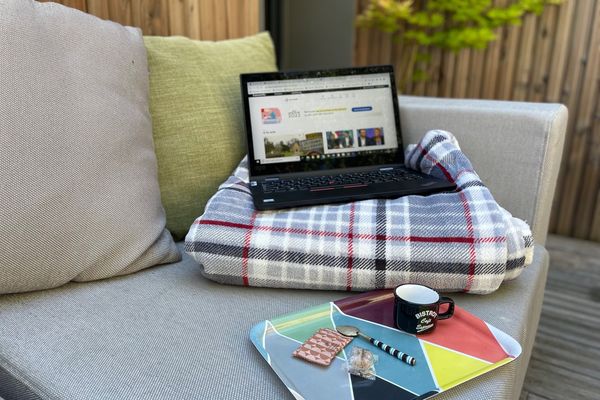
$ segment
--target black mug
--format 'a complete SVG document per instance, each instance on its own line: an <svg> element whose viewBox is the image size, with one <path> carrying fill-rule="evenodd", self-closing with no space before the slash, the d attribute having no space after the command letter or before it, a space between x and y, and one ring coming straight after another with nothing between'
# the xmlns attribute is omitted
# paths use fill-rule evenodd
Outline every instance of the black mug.
<svg viewBox="0 0 600 400"><path fill-rule="evenodd" d="M394 314L395 324L397 328L412 334L420 334L430 332L435 328L438 320L450 318L454 312L454 301L450 298L446 297L442 297L434 290L426 286L415 284L404 284L395 288L394 293ZM439 309L441 304L448 304L448 308L446 312L440 314Z"/></svg>

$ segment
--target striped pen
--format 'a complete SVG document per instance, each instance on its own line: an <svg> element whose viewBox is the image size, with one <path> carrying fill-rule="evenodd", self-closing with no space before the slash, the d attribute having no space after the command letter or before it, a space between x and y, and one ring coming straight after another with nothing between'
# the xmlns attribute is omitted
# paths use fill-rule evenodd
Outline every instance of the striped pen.
<svg viewBox="0 0 600 400"><path fill-rule="evenodd" d="M412 366L416 365L416 360L415 358L392 347L376 339L370 337L359 332L359 335L381 349L391 355Z"/></svg>
<svg viewBox="0 0 600 400"><path fill-rule="evenodd" d="M351 326L339 326L335 329L344 336L353 337L359 336L389 354L395 357L409 365L413 366L417 363L415 358L392 347L378 340L371 337L360 332L358 328Z"/></svg>

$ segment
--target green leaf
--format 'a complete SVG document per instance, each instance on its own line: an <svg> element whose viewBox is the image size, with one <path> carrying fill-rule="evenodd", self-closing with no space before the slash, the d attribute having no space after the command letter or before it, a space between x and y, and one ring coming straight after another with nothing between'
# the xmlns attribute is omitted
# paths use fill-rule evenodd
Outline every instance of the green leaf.
<svg viewBox="0 0 600 400"><path fill-rule="evenodd" d="M495 6L491 0L422 0L418 2L410 0L370 0L368 6L356 19L357 27L374 28L393 34L394 41L402 41L425 47L433 47L455 51L465 48L484 49L497 38L496 30L503 26L520 24L526 14L540 14L545 7L560 4L564 0L512 0L506 6ZM414 70L413 79L426 79L427 74L418 68ZM430 61L420 53L416 57L416 63L426 64Z"/></svg>

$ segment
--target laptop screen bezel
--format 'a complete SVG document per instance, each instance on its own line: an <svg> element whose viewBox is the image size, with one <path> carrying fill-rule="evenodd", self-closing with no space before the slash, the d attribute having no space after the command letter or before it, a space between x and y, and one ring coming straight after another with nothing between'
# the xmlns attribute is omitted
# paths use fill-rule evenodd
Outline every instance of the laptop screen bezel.
<svg viewBox="0 0 600 400"><path fill-rule="evenodd" d="M240 78L245 124L249 171L251 176L275 175L322 170L330 170L366 166L372 166L404 163L404 150L402 142L400 119L394 73L392 65L379 65L375 66L316 70L306 71L288 71L241 74ZM386 73L390 75L390 86L393 105L398 147L395 152L375 152L367 154L358 153L352 157L331 158L312 160L304 160L300 162L292 162L261 164L256 164L253 145L253 140L248 91L248 82L254 82L280 80L356 75L377 74Z"/></svg>

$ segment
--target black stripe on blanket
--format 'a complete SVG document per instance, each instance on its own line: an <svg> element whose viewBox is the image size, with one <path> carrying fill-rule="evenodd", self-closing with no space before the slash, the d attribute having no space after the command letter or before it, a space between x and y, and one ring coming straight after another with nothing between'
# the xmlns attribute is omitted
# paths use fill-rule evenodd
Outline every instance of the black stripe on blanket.
<svg viewBox="0 0 600 400"><path fill-rule="evenodd" d="M377 200L376 217L376 236L380 238L376 240L375 247L375 259L376 281L376 288L385 288L386 280L386 240L380 239L385 236L387 232L386 225L386 201L381 199Z"/></svg>
<svg viewBox="0 0 600 400"><path fill-rule="evenodd" d="M470 181L458 187L457 191L461 191L467 188L472 187L485 187L485 186L482 182L478 181Z"/></svg>
<svg viewBox="0 0 600 400"><path fill-rule="evenodd" d="M310 254L281 250L249 248L248 259L266 260L276 262L282 262L341 268L347 268L348 257L316 254ZM440 273L468 275L471 267L471 263L460 263L444 261L437 262L425 261L386 260L386 270L380 273L386 273L390 271L401 272L412 272L417 271L427 273ZM238 246L201 242L186 242L185 251L198 253L198 260L202 258L201 253L210 254L242 259L244 250L243 246ZM506 265L497 263L477 264L477 275L485 274L504 275ZM367 258L353 258L353 270L373 270L375 260Z"/></svg>
<svg viewBox="0 0 600 400"><path fill-rule="evenodd" d="M233 187L225 187L220 189L217 191L230 190L242 193L247 195L251 195L250 191L248 190L241 189Z"/></svg>
<svg viewBox="0 0 600 400"><path fill-rule="evenodd" d="M507 271L523 267L525 263L525 257L520 257L520 258L508 260L507 263L506 267Z"/></svg>
<svg viewBox="0 0 600 400"><path fill-rule="evenodd" d="M423 150L419 155L415 164L415 166L419 168L423 159L428 152L429 154L429 152L433 146L446 140L447 138L444 136L440 135L436 135L426 146Z"/></svg>

